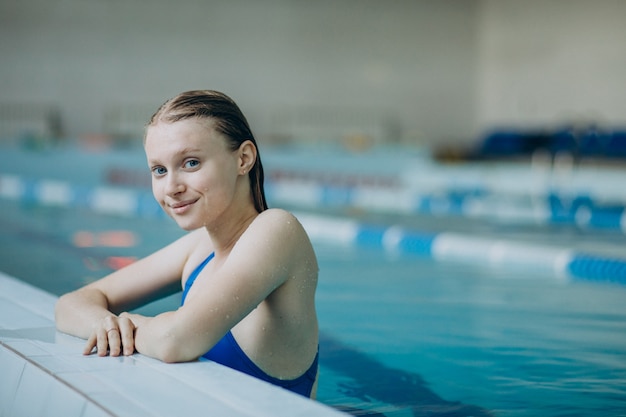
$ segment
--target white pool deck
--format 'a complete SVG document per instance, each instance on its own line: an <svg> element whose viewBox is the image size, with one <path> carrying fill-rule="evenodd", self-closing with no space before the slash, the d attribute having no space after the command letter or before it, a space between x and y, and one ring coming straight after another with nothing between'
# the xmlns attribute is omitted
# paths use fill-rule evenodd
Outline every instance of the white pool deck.
<svg viewBox="0 0 626 417"><path fill-rule="evenodd" d="M183 416L187 417L200 416L345 416L340 412L210 361L177 364L168 364L137 354L130 357L111 357L85 356L81 354L84 341L55 331L53 313L56 297L0 272L0 417L26 417L49 416L78 417L127 416Z"/></svg>

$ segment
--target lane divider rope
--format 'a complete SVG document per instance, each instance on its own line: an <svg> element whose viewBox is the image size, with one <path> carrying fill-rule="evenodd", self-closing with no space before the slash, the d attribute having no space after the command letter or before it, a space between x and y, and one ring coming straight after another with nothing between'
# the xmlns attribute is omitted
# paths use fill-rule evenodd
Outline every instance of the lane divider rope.
<svg viewBox="0 0 626 417"><path fill-rule="evenodd" d="M602 256L576 251L572 249L546 246L531 243L446 232L434 233L416 231L395 226L377 226L360 223L352 219L331 217L307 213L295 213L313 241L327 241L338 244L377 249L400 254L417 255L440 261L451 261L503 267L523 267L529 274L538 273L547 274L557 279L608 282L626 285L626 259ZM64 181L48 180L31 180L12 175L0 175L0 198L47 206L81 208L104 214L111 215L165 218L166 216L148 191L109 187L89 187L76 186Z"/></svg>

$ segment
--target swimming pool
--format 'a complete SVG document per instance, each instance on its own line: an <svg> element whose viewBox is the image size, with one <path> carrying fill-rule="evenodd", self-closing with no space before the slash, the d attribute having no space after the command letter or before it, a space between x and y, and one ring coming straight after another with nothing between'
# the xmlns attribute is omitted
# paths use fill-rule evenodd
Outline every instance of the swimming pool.
<svg viewBox="0 0 626 417"><path fill-rule="evenodd" d="M626 406L626 285L554 279L550 270L501 263L497 265L456 260L438 261L417 251L386 251L375 245L354 245L350 240L334 240L312 232L321 270L317 301L321 330L321 382L317 400L356 415L416 416L429 415L463 416L476 415L525 416L625 415ZM0 269L59 296L167 243L182 233L172 222L157 215L137 217L97 213L87 208L45 207L28 198L17 200L0 200ZM463 229L470 236L484 236L498 232L520 232L514 228L493 230L473 221ZM406 219L432 231L451 226L450 219ZM144 309L149 313L175 307L179 302L175 296ZM533 237L569 244L569 234L535 233ZM361 221L389 227L390 217L359 214ZM586 234L587 241L604 241L619 238ZM300 213L302 218L320 213Z"/></svg>

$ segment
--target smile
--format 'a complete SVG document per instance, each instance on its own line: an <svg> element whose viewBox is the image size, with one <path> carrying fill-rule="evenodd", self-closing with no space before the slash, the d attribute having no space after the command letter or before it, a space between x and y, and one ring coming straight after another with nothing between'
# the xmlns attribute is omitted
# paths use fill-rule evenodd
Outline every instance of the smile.
<svg viewBox="0 0 626 417"><path fill-rule="evenodd" d="M194 200L188 200L180 202L173 204L169 204L169 206L173 213L180 215L186 213L192 206L197 200L198 199Z"/></svg>

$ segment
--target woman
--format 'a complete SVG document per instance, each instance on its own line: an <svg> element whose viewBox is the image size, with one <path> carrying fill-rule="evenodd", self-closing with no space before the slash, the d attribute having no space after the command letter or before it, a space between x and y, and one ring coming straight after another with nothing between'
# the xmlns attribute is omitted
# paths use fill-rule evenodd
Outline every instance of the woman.
<svg viewBox="0 0 626 417"><path fill-rule="evenodd" d="M152 117L146 129L144 146L151 174L154 197L179 226L190 233L153 254L80 289L60 297L56 307L56 324L60 331L87 339L84 354L90 354L95 348L99 356L131 355L134 351L168 362L192 361L202 357L218 362L303 395L314 398L318 371L318 327L314 301L318 272L316 257L307 235L298 221L285 210L267 208L263 185L263 171L256 143L244 115L229 97L214 91L189 91L181 94L163 104ZM182 279L183 299L180 308L151 317L126 312L141 305L179 290Z"/></svg>

